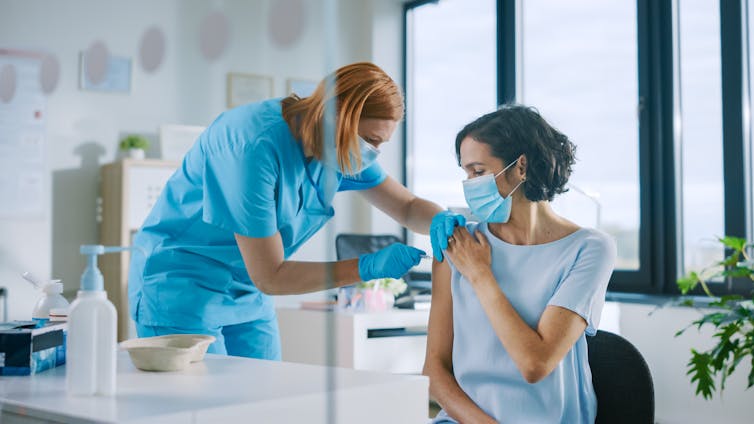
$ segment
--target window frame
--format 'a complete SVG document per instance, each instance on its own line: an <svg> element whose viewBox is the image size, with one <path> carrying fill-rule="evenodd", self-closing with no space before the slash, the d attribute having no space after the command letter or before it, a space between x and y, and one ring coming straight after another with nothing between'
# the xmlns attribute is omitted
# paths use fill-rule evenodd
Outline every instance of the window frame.
<svg viewBox="0 0 754 424"><path fill-rule="evenodd" d="M674 123L680 121L680 69L678 9L682 0L637 0L637 39L639 138L639 180L640 202L639 251L640 266L638 270L616 270L611 277L608 290L611 294L626 294L680 296L676 283L683 261L682 232L683 227L681 158L682 129L675 130ZM724 234L751 239L754 229L752 198L751 141L749 112L750 88L748 69L748 0L720 0L720 23L724 183ZM519 83L518 55L520 51L518 27L521 0L496 0L497 14L497 92L498 105L516 100ZM439 0L414 0L403 4L403 84L408 88L408 15L412 10ZM749 295L752 282L746 278L730 279L723 285L711 285L714 295L734 294ZM403 121L403 158L410 158L411 141L408 137L408 120ZM404 160L404 186L412 173L410 160ZM412 277L430 279L429 273L415 273ZM699 287L690 295L704 295ZM404 240L409 235L404 228Z"/></svg>

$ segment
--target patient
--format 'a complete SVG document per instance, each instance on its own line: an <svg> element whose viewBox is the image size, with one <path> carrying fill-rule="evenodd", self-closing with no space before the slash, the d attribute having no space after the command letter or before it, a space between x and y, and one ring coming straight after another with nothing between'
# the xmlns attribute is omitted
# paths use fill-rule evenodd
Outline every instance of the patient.
<svg viewBox="0 0 754 424"><path fill-rule="evenodd" d="M459 164L469 177L463 183L464 194L472 212L481 222L458 227L448 241L445 261L433 263L432 299L424 373L430 377L430 395L443 407L434 422L570 423L594 423L597 405L588 362L586 335L595 335L616 254L615 243L608 235L594 229L582 228L555 213L549 203L555 195L565 192L574 159L575 146L561 133L551 126L532 108L510 104L467 125L456 137L455 149Z"/></svg>

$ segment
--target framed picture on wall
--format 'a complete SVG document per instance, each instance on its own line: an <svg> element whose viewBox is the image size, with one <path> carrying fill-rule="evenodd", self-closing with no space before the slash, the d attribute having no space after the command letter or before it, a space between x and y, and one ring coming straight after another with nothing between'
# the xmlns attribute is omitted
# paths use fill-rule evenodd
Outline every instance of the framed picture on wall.
<svg viewBox="0 0 754 424"><path fill-rule="evenodd" d="M195 126L171 124L164 124L159 127L160 156L163 160L176 161L181 161L183 157L191 148L206 127L202 126Z"/></svg>
<svg viewBox="0 0 754 424"><path fill-rule="evenodd" d="M91 71L88 71L93 65L87 63L87 54L81 51L79 63L79 89L84 90L130 94L131 86L131 75L132 73L131 58L122 56L111 56L107 57L107 62L102 64L101 72L95 75L91 75Z"/></svg>
<svg viewBox="0 0 754 424"><path fill-rule="evenodd" d="M230 72L227 77L227 107L232 108L237 106L270 98L273 96L273 78L270 76L242 73Z"/></svg>
<svg viewBox="0 0 754 424"><path fill-rule="evenodd" d="M295 93L302 98L310 96L316 88L318 82L313 80L296 78L288 78L287 80L286 95L290 95L291 93Z"/></svg>

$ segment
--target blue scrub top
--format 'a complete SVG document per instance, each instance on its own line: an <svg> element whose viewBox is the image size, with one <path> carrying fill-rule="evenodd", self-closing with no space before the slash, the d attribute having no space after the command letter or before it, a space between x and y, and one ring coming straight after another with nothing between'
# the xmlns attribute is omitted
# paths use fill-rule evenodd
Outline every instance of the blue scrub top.
<svg viewBox="0 0 754 424"><path fill-rule="evenodd" d="M499 422L507 423L546 424L558 423L579 424L594 423L597 405L588 360L586 336L596 334L604 304L606 290L616 257L616 247L613 239L600 231L583 228L559 240L539 245L512 245L492 235L485 224L468 224L470 233L478 228L488 239L491 247L492 270L501 289L522 319L532 328L536 328L546 307L552 304L568 309L583 317L587 324L585 332L551 373L537 383L531 384L525 380L498 338L471 284L451 265L451 287L453 307L453 338L452 357L453 373L461 389L483 410ZM442 410L435 419L434 423L456 423Z"/></svg>
<svg viewBox="0 0 754 424"><path fill-rule="evenodd" d="M132 253L128 289L131 315L140 325L191 328L208 328L275 318L272 299L258 290L249 277L234 237L234 233L249 237L267 237L280 232L286 259L290 256L334 215L332 201L336 191L369 189L383 182L387 175L376 162L356 176L344 176L321 165L319 161L305 158L301 145L293 136L281 113L280 98L242 106L222 113L201 135L183 160L181 166L169 179L153 209L132 242L144 251Z"/></svg>

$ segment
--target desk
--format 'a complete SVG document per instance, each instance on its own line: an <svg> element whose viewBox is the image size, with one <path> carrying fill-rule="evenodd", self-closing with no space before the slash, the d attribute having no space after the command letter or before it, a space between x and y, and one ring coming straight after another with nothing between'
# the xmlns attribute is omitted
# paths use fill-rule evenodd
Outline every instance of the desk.
<svg viewBox="0 0 754 424"><path fill-rule="evenodd" d="M277 311L281 337L282 357L286 361L320 365L332 365L362 370L409 374L421 374L426 350L426 336L429 314L429 310L415 310L393 309L389 311L372 313L362 312L326 311L279 307ZM331 344L328 350L328 332ZM334 331L327 332L330 325Z"/></svg>
<svg viewBox="0 0 754 424"><path fill-rule="evenodd" d="M428 380L419 376L401 376L289 363L212 355L207 355L203 362L193 364L184 371L165 373L142 372L134 368L126 352L118 352L118 394L114 397L70 397L65 392L65 367L59 367L33 376L0 378L0 423L37 423L48 422L85 423L115 422L164 424L245 422L264 423L419 423L427 421ZM334 401L334 420L327 419L328 396ZM332 375L333 389L327 390L328 375Z"/></svg>

